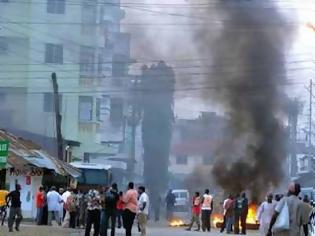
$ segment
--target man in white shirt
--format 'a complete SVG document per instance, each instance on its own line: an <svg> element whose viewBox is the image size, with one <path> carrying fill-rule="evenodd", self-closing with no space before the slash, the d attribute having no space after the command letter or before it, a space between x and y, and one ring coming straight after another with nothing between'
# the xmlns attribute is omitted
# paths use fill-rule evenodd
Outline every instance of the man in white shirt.
<svg viewBox="0 0 315 236"><path fill-rule="evenodd" d="M138 202L138 217L139 227L141 234L139 235L143 236L146 236L146 230L147 222L149 211L149 197L146 193L145 191L145 187L141 186L138 188L139 196L140 196Z"/></svg>
<svg viewBox="0 0 315 236"><path fill-rule="evenodd" d="M207 231L210 232L211 230L211 215L213 207L213 198L210 194L210 193L209 189L206 189L202 199L202 203L201 212L202 228L203 232Z"/></svg>
<svg viewBox="0 0 315 236"><path fill-rule="evenodd" d="M61 225L59 214L60 203L63 201L62 198L58 192L56 192L56 187L54 186L52 186L50 191L48 192L47 196L48 214L48 225L52 226L52 218L54 214L54 218L58 224L59 225Z"/></svg>

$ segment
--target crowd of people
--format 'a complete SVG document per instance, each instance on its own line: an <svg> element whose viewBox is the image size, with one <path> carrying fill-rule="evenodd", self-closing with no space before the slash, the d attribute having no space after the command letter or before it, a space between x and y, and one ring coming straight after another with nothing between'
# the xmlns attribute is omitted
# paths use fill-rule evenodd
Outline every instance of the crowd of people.
<svg viewBox="0 0 315 236"><path fill-rule="evenodd" d="M224 221L222 224L221 231L222 233L226 227L227 233L231 233L234 227L234 234L240 234L240 229L239 222L241 222L241 233L246 235L246 220L248 212L248 200L244 192L240 195L237 195L235 200L231 194L223 203L224 215ZM206 231L211 232L211 215L213 211L213 206L214 204L213 197L210 193L209 189L206 189L202 197L199 192L195 192L195 193L192 199L192 218L187 231L191 231L194 224L198 225L195 231L201 231L205 232ZM201 218L201 223L199 222Z"/></svg>
<svg viewBox="0 0 315 236"><path fill-rule="evenodd" d="M118 228L124 227L126 236L131 236L136 216L138 220L138 229L142 236L147 235L146 230L150 204L148 195L144 186L139 186L136 191L134 183L130 182L126 193L119 192L116 182L109 187L102 186L98 189L91 189L85 193L69 187L65 192L61 187L57 193L56 187L52 186L48 191L40 186L35 196L35 201L37 210L36 219L37 225L51 225L54 220L60 227L81 228L85 229L85 236L90 236L93 227L94 231L93 236L106 236L110 227L111 231L111 236L115 236L116 222ZM13 226L15 221L15 230L19 231L20 222L23 218L21 208L21 202L20 193L21 187L18 183L15 190L10 193L6 192L5 203L1 209L4 213L6 206L10 206L8 220L9 232L13 232Z"/></svg>
<svg viewBox="0 0 315 236"><path fill-rule="evenodd" d="M129 182L127 192L119 192L117 184L113 184L109 187L104 186L97 189L91 189L85 193L83 193L73 188L69 188L65 190L61 188L57 191L56 187L52 186L48 191L40 186L35 196L35 201L37 209L36 221L37 225L52 225L53 220L62 227L81 228L85 230L85 236L89 236L93 226L94 230L94 236L106 236L110 228L111 236L115 236L116 227L125 229L125 235L128 236L132 234L132 230L136 217L138 222L138 229L142 236L147 235L146 229L149 214L150 200L145 188L140 185L136 191L134 183ZM265 201L259 206L257 213L257 221L259 225L260 234L266 236L274 235L279 236L285 235L290 236L305 235L314 234L315 210L314 212L315 203L309 200L307 196L301 197L300 193L302 188L296 182L289 185L287 196L268 194ZM246 221L249 209L249 202L245 193L234 195L229 195L224 201L222 206L224 219L221 223L221 234L225 231L229 234L247 234L247 226ZM199 191L195 193L192 199L192 216L191 221L187 230L191 231L194 224L197 226L196 231L211 232L211 217L214 207L214 199L207 188L202 196ZM9 233L13 231L13 227L15 222L15 230L19 231L20 222L23 218L21 208L21 202L20 193L21 187L18 183L15 190L10 192L0 190L0 214L4 214L6 206L10 206L8 220ZM170 190L166 196L166 219L171 220L173 216L174 207L176 200L174 193ZM287 224L284 223L287 219Z"/></svg>
<svg viewBox="0 0 315 236"><path fill-rule="evenodd" d="M288 189L287 195L278 194L274 197L271 193L267 195L266 200L262 202L257 211L257 222L259 225L259 231L261 236L288 236L315 235L315 202L310 201L306 195L301 197L301 188L299 184L295 183L291 183ZM249 202L245 192L234 196L230 194L224 201L222 206L223 210L223 222L217 225L221 227L220 231L222 234L225 230L227 234L241 234L245 235L247 232L247 222L246 222L249 210ZM197 226L195 231L210 231L211 227L211 215L213 211L213 197L209 194L209 190L207 189L202 197L199 192L196 192L192 198L192 218L187 230L191 231L194 224ZM285 220L288 223L284 224ZM287 219L285 216L287 213Z"/></svg>

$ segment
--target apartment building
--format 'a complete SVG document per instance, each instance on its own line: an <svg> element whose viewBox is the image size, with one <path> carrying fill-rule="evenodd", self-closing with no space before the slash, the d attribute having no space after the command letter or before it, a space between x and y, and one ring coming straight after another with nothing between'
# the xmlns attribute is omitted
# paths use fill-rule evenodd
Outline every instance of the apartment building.
<svg viewBox="0 0 315 236"><path fill-rule="evenodd" d="M128 78L128 66L130 62L130 34L120 32L120 22L124 16L124 12L120 7L120 1L112 2L96 0L80 0L76 1L58 0L28 0L24 1L8 0L0 0L0 95L1 127L18 132L27 138L33 139L52 152L56 152L55 143L56 131L53 89L51 77L52 72L56 72L59 89L59 99L62 118L62 133L67 150L71 150L72 160L79 160L90 161L92 154L105 155L118 153L118 147L124 139L125 85Z"/></svg>

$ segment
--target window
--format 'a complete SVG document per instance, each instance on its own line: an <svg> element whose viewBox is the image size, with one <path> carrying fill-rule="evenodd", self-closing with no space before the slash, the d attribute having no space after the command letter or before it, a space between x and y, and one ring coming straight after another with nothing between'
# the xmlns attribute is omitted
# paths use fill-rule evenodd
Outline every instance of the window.
<svg viewBox="0 0 315 236"><path fill-rule="evenodd" d="M101 109L101 99L100 98L96 98L96 117L97 121L101 121L101 115L100 117L101 111L100 113Z"/></svg>
<svg viewBox="0 0 315 236"><path fill-rule="evenodd" d="M103 55L101 52L98 56L98 67L97 68L98 74L102 74L103 70L103 63L104 63L103 59Z"/></svg>
<svg viewBox="0 0 315 236"><path fill-rule="evenodd" d="M93 97L89 96L79 96L79 121L91 121L93 116Z"/></svg>
<svg viewBox="0 0 315 236"><path fill-rule="evenodd" d="M54 97L53 93L44 93L44 97L43 110L45 112L54 112ZM62 109L62 95L59 94L59 106L61 112Z"/></svg>
<svg viewBox="0 0 315 236"><path fill-rule="evenodd" d="M82 22L85 23L96 23L97 12L96 3L97 5L96 1L90 1L88 2L84 2L82 9Z"/></svg>
<svg viewBox="0 0 315 236"><path fill-rule="evenodd" d="M65 0L47 0L47 13L56 14L64 14L65 12Z"/></svg>
<svg viewBox="0 0 315 236"><path fill-rule="evenodd" d="M299 170L300 172L304 172L308 170L308 158L309 157L305 156L299 159Z"/></svg>
<svg viewBox="0 0 315 236"><path fill-rule="evenodd" d="M95 60L94 59L95 54L95 50L93 47L81 46L80 51L80 72L87 73L94 73Z"/></svg>
<svg viewBox="0 0 315 236"><path fill-rule="evenodd" d="M110 121L115 125L122 125L123 117L123 99L121 98L111 98L110 105Z"/></svg>
<svg viewBox="0 0 315 236"><path fill-rule="evenodd" d="M46 45L45 52L45 63L63 64L63 47L62 45L54 44L47 43Z"/></svg>
<svg viewBox="0 0 315 236"><path fill-rule="evenodd" d="M5 37L0 37L0 55L4 55L8 53L8 39Z"/></svg>
<svg viewBox="0 0 315 236"><path fill-rule="evenodd" d="M188 157L184 155L179 155L181 156L177 156L176 159L176 164L181 165L187 165L188 163Z"/></svg>

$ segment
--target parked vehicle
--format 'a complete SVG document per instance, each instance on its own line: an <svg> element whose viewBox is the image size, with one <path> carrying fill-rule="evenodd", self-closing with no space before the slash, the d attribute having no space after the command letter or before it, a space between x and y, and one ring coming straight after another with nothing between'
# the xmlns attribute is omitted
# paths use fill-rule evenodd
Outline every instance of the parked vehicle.
<svg viewBox="0 0 315 236"><path fill-rule="evenodd" d="M178 212L185 212L189 211L190 207L190 203L189 205L190 199L188 190L184 189L175 189L171 191L175 196L176 200L175 207L175 211Z"/></svg>

